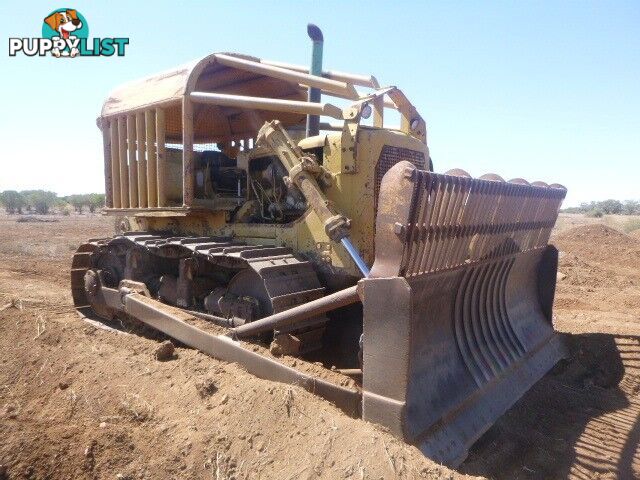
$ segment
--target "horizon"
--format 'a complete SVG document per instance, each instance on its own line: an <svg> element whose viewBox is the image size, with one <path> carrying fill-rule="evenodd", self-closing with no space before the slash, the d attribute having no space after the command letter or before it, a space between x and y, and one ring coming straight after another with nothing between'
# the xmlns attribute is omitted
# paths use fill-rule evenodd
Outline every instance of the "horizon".
<svg viewBox="0 0 640 480"><path fill-rule="evenodd" d="M34 189L24 189L20 190L13 188L7 188L0 190L0 194L6 191L15 191L21 194L25 194L27 192L42 191L54 193L58 199L64 199L73 196L81 196L98 194L105 195L104 189L100 191L73 192L64 194L52 190ZM563 202L560 210L581 208L582 207L589 206L596 203L601 203L609 201L615 201L620 202L623 204L627 202L640 202L640 197L635 198L605 198L601 200L587 200L576 205L567 205ZM0 205L2 203L0 199Z"/></svg>
<svg viewBox="0 0 640 480"><path fill-rule="evenodd" d="M88 21L91 37L120 36L131 37L125 57L61 59L3 55L1 62L6 113L0 121L4 162L0 190L48 189L62 196L80 192L104 192L102 140L94 121L108 92L119 84L161 71L215 51L237 51L268 59L308 65L311 47L305 31L307 22L317 23L325 34L324 68L375 75L382 85L394 84L402 88L427 121L428 143L437 173L459 166L476 177L488 173L563 184L569 189L563 208L590 201L639 199L636 179L640 177L640 116L640 31L640 4L628 1L614 4L541 2L534 5L500 2L486 6L463 1L455 4L387 4L371 2L366 12L356 3L332 2L333 7L314 10L292 9L290 4L265 5L259 2L198 4L190 1L180 7L182 21L172 26L170 35L159 28L174 5L166 1L157 2L150 11L142 5L114 1L108 6L79 1L69 7L78 9ZM24 4L0 7L13 20L2 25L4 38L39 36L43 17L60 5L48 1L42 5ZM335 21L337 9L341 18L359 19L347 27ZM263 21L270 16L279 20L276 26Z"/></svg>

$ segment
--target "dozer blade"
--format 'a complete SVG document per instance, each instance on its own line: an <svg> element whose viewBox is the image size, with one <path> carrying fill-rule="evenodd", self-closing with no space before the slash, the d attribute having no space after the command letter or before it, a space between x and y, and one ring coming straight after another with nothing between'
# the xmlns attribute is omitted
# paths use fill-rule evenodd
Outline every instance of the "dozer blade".
<svg viewBox="0 0 640 480"><path fill-rule="evenodd" d="M379 195L375 242L376 254L370 277L359 281L364 309L363 418L382 424L435 460L455 467L466 457L469 447L511 406L566 353L552 327L552 310L557 268L557 249L546 244L567 189L559 185L533 184L520 180L505 182L494 174L473 180L460 170L444 175L416 169L410 162L401 162L391 168L382 181Z"/></svg>

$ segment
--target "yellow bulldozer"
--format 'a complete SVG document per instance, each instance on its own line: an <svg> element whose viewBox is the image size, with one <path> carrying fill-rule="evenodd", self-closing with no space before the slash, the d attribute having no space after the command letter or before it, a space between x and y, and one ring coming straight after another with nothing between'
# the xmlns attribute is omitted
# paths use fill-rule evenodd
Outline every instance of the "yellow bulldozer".
<svg viewBox="0 0 640 480"><path fill-rule="evenodd" d="M310 68L231 53L215 53L185 65L118 87L106 99L97 123L103 135L106 197L105 214L118 218L115 237L89 240L73 256L71 283L75 307L86 318L107 323L126 318L149 325L178 341L219 359L237 363L259 377L298 385L329 400L348 414L382 425L435 460L452 466L462 462L474 441L566 353L551 324L558 250L547 244L566 190L561 185L515 179L507 181L492 173L474 179L461 169L434 174L427 144L425 120L398 87L380 87L375 77L322 69L322 32L310 24L313 53Z"/></svg>

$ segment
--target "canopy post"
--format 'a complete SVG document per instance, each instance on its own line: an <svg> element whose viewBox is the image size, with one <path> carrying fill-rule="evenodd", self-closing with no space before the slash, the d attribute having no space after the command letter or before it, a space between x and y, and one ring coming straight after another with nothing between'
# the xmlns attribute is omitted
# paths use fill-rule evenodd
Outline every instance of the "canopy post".
<svg viewBox="0 0 640 480"><path fill-rule="evenodd" d="M157 165L157 159L155 147L156 137L156 125L154 113L154 110L149 109L144 112L145 117L146 139L147 176L148 182L147 186L148 190L147 194L149 207L158 207Z"/></svg>
<svg viewBox="0 0 640 480"><path fill-rule="evenodd" d="M112 208L121 208L121 193L120 170L119 144L118 123L117 118L106 120L109 122L110 138L111 168L112 190Z"/></svg>
<svg viewBox="0 0 640 480"><path fill-rule="evenodd" d="M166 207L167 205L166 199L165 182L166 159L165 144L166 139L165 136L165 114L163 108L156 108L156 151L157 173L157 185L158 207Z"/></svg>
<svg viewBox="0 0 640 480"><path fill-rule="evenodd" d="M135 119L136 136L137 158L137 166L138 170L137 174L138 186L138 206L141 208L147 208L148 204L147 179L146 141L146 137L145 116L144 112L137 112Z"/></svg>
<svg viewBox="0 0 640 480"><path fill-rule="evenodd" d="M194 120L193 104L189 96L185 95L182 102L183 136L183 206L188 207L193 204L194 194L194 178L193 151L194 141L193 118Z"/></svg>
<svg viewBox="0 0 640 480"><path fill-rule="evenodd" d="M130 208L129 197L129 175L127 157L127 121L125 116L120 116L118 119L118 138L120 177L121 186L120 190L121 198L121 208Z"/></svg>
<svg viewBox="0 0 640 480"><path fill-rule="evenodd" d="M135 114L127 115L126 122L127 127L126 132L126 137L128 157L129 173L129 207L134 208L138 208L138 169L136 157L136 147L135 143L136 139L136 119Z"/></svg>
<svg viewBox="0 0 640 480"><path fill-rule="evenodd" d="M105 206L108 208L113 208L113 178L112 180L113 172L111 146L111 123L108 119L101 122L101 127L103 138L104 173L105 175Z"/></svg>

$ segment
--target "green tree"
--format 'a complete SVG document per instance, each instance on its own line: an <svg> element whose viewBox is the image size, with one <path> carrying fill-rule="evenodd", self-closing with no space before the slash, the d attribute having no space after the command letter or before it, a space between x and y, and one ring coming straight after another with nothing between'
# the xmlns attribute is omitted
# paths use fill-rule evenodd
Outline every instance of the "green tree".
<svg viewBox="0 0 640 480"><path fill-rule="evenodd" d="M0 202L4 207L7 213L12 214L17 213L21 214L23 209L27 203L24 196L20 193L16 191L12 190L8 190L0 193Z"/></svg>
<svg viewBox="0 0 640 480"><path fill-rule="evenodd" d="M105 194L93 193L88 195L88 204L89 210L93 213L97 209L104 207L105 203Z"/></svg>
<svg viewBox="0 0 640 480"><path fill-rule="evenodd" d="M57 196L55 192L40 190L30 190L21 192L26 199L29 210L34 210L38 214L48 214L50 209L57 202Z"/></svg>
<svg viewBox="0 0 640 480"><path fill-rule="evenodd" d="M69 204L71 204L78 214L82 214L83 208L87 203L87 195L80 195L76 194L65 197Z"/></svg>
<svg viewBox="0 0 640 480"><path fill-rule="evenodd" d="M605 214L620 214L623 209L622 201L611 199L606 200L598 203L599 209Z"/></svg>
<svg viewBox="0 0 640 480"><path fill-rule="evenodd" d="M62 211L68 206L68 202L67 202L65 197L57 197L55 202L53 206L56 210L61 212Z"/></svg>
<svg viewBox="0 0 640 480"><path fill-rule="evenodd" d="M625 200L623 206L623 213L627 215L636 215L640 214L640 201L636 200Z"/></svg>

